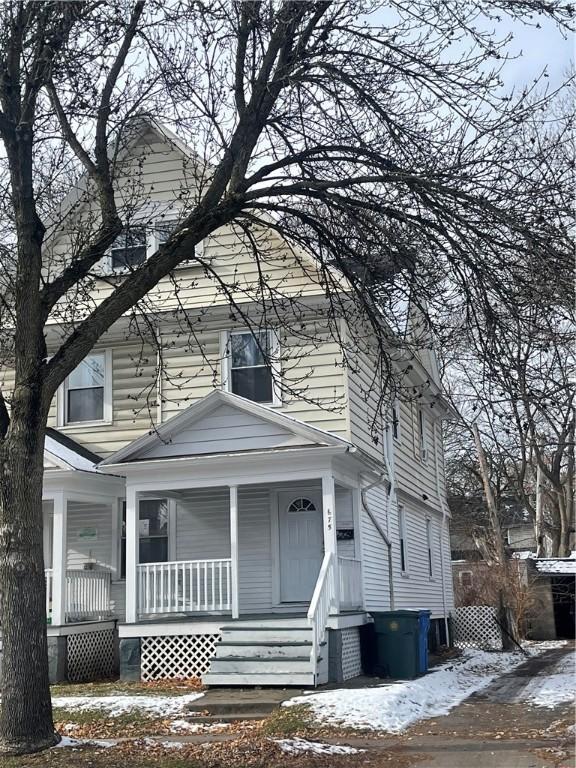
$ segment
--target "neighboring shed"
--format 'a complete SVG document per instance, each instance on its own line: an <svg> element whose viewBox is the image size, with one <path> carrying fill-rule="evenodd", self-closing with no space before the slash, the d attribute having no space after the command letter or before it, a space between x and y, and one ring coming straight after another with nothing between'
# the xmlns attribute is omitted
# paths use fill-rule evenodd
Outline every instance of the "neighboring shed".
<svg viewBox="0 0 576 768"><path fill-rule="evenodd" d="M526 560L528 578L535 601L535 609L530 617L530 636L535 639L574 639L576 632L575 612L576 592L576 558L535 558Z"/></svg>

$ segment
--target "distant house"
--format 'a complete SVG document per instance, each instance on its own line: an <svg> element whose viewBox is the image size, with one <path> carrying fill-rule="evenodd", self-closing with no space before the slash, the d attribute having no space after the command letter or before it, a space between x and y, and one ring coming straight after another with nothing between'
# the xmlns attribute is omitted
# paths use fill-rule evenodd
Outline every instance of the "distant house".
<svg viewBox="0 0 576 768"><path fill-rule="evenodd" d="M173 277L180 287L177 298L170 280L159 285L165 308L156 331L163 342L163 368L159 373L154 349L128 334L128 320L118 322L63 384L53 405L45 450L44 539L52 678L76 679L112 670L115 639L119 638L120 673L124 679L200 676L208 684L313 686L328 681L361 673L360 632L374 610L429 608L435 637L447 643L446 626L453 603L447 506L445 500L441 422L452 413L439 384L432 353L411 361L409 386L423 394L418 399L389 402L389 419L376 443L370 431L384 387L372 389L377 357L359 353L352 366L326 329L324 345L310 344L263 318L258 303L245 305L257 327L249 328L229 311L228 299L204 269L186 261ZM125 278L129 265L139 263L162 241L194 155L166 128L147 121L127 149L126 174L136 167L144 184L142 205L163 204L162 219L155 225L141 226L119 238L95 282L93 301L104 299L111 282ZM316 324L316 336L324 332L326 297L311 255L305 264L273 233L275 246L266 263L268 278L285 297L302 296L305 320ZM217 274L237 276L238 301L245 286L260 278L249 244L232 228L204 241L201 251ZM199 318L194 349L184 343L174 319L178 310ZM307 383L307 398L287 394L282 377L295 367ZM56 252L67 252L65 231L54 242ZM153 403L146 409L137 395L145 389ZM57 322L47 328L48 345L58 332Z"/></svg>

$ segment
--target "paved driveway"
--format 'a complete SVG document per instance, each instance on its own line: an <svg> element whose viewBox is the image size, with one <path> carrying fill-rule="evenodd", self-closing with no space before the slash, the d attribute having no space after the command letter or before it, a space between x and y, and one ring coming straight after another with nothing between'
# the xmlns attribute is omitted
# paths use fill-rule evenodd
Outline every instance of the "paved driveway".
<svg viewBox="0 0 576 768"><path fill-rule="evenodd" d="M548 768L552 765L564 768L574 768L574 731L569 730L574 723L574 710L571 704L560 704L552 708L537 707L525 702L523 693L536 690L538 680L554 674L560 665L566 664L566 655L574 653L574 643L561 648L551 649L538 657L530 659L509 673L500 677L484 690L473 695L446 716L422 722L410 729L402 738L405 753L425 754L425 760L417 764L423 768Z"/></svg>

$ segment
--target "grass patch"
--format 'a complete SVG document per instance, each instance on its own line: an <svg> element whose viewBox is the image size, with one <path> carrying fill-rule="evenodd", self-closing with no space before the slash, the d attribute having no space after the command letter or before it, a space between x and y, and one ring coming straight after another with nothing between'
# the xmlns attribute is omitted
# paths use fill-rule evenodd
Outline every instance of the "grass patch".
<svg viewBox="0 0 576 768"><path fill-rule="evenodd" d="M169 695L173 696L190 694L202 690L200 679L181 680L173 679L165 679L157 681L141 682L103 681L91 683L67 683L51 685L51 696L91 696L126 695Z"/></svg>
<svg viewBox="0 0 576 768"><path fill-rule="evenodd" d="M63 708L53 708L53 718L55 723L72 723L79 726L92 725L112 721L119 730L123 727L139 723L142 721L151 720L156 719L149 714L136 709L131 710L112 716L107 710L98 708L90 709L74 710Z"/></svg>
<svg viewBox="0 0 576 768"><path fill-rule="evenodd" d="M315 723L309 706L304 704L300 704L287 707L282 706L273 711L263 722L262 727L262 733L267 736L286 737L305 734L313 730Z"/></svg>

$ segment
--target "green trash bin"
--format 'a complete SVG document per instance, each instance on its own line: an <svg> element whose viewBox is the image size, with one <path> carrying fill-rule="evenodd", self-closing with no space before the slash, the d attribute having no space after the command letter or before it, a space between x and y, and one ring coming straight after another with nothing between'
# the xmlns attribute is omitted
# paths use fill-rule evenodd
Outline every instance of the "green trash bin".
<svg viewBox="0 0 576 768"><path fill-rule="evenodd" d="M421 655L422 641L421 637L422 623L420 618L422 611L400 610L370 614L373 616L376 639L376 661L375 672L378 676L399 679L413 679L427 670L422 665Z"/></svg>

